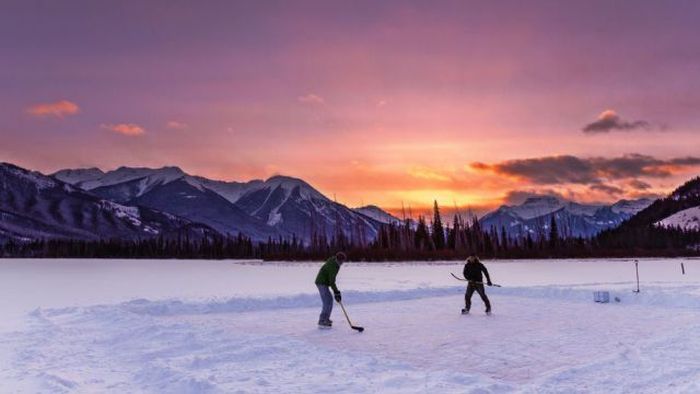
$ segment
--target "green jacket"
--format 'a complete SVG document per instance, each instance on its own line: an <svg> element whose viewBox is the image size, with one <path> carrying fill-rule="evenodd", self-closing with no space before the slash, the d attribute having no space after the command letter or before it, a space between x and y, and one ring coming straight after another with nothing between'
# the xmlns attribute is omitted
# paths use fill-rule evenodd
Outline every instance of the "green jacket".
<svg viewBox="0 0 700 394"><path fill-rule="evenodd" d="M336 285L336 278L339 271L340 267L335 257L329 257L319 271L317 276L315 280L315 284L329 286L333 289L334 293L338 293L339 291Z"/></svg>

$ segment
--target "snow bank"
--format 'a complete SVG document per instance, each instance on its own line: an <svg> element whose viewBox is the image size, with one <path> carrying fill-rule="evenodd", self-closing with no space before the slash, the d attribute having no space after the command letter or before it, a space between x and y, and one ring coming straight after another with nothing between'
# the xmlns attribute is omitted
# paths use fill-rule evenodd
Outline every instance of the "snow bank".
<svg viewBox="0 0 700 394"><path fill-rule="evenodd" d="M225 299L215 299L203 301L185 301L176 299L160 300L137 299L115 305L99 305L80 308L76 307L63 308L35 309L33 316L58 316L79 311L96 312L107 309L113 311L115 307L124 312L129 312L141 315L158 316L197 315L235 313L320 307L319 295L306 293L288 296L270 297L236 297ZM610 290L611 304L656 306L660 307L700 309L700 297L697 286L674 286L646 287L641 293L635 293L630 290ZM551 286L514 287L510 288L488 287L487 293L491 295L532 298L557 301L593 303L593 289L609 290L611 283L600 283L568 287ZM464 293L464 285L432 288L419 288L407 290L375 291L348 291L343 293L345 305L416 300L435 297L444 297L458 295ZM616 285L631 285L627 282Z"/></svg>

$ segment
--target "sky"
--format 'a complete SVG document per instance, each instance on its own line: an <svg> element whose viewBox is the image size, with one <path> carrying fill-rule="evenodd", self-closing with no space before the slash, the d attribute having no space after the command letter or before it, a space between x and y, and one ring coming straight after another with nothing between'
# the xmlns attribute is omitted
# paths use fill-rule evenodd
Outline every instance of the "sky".
<svg viewBox="0 0 700 394"><path fill-rule="evenodd" d="M353 207L372 203L395 212L403 205L418 210L439 204L485 210L503 204L514 204L533 194L548 194L583 202L606 202L664 194L700 172L700 6L698 1L379 1L4 1L0 5L0 160L48 173L64 168L97 167L107 170L123 166L159 167L174 164L189 173L217 179L241 181L281 174L302 178L327 195Z"/></svg>

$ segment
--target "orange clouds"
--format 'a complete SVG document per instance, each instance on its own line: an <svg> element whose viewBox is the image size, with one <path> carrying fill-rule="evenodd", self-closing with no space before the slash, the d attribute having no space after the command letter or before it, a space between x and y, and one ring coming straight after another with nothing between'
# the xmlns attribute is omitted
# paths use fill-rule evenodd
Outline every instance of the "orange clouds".
<svg viewBox="0 0 700 394"><path fill-rule="evenodd" d="M420 166L416 166L409 170L410 175L416 178L448 182L452 180L450 177L438 171L434 170L430 168Z"/></svg>
<svg viewBox="0 0 700 394"><path fill-rule="evenodd" d="M100 127L123 135L130 136L139 136L145 133L145 129L141 126L136 124L128 123L122 123L118 124L104 124Z"/></svg>
<svg viewBox="0 0 700 394"><path fill-rule="evenodd" d="M79 106L73 102L66 100L59 100L61 101L46 103L41 103L33 105L27 108L26 111L29 115L37 117L53 117L62 118L65 116L69 116L74 115L80 112Z"/></svg>

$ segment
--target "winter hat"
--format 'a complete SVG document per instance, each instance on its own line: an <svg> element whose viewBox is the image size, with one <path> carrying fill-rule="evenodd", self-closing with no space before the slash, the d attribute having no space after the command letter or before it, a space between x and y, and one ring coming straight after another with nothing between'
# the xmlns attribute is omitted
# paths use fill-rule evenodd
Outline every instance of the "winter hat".
<svg viewBox="0 0 700 394"><path fill-rule="evenodd" d="M343 252L337 252L335 256L336 260L339 263L337 264L342 264L343 262L347 260L347 255Z"/></svg>

